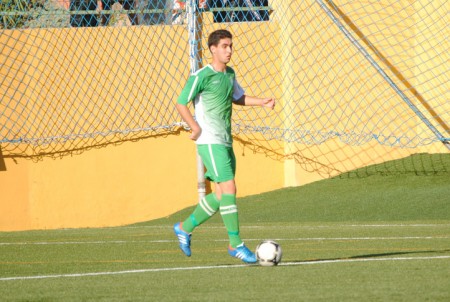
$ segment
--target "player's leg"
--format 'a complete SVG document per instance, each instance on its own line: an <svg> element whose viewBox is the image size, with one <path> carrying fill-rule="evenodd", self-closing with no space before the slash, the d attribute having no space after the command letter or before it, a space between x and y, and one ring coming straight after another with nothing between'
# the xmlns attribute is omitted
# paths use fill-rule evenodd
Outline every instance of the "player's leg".
<svg viewBox="0 0 450 302"><path fill-rule="evenodd" d="M234 152L232 148L226 148L226 155L223 155L222 168L222 178L218 178L216 187L219 188L216 192L217 196L220 201L220 212L229 237L230 245L229 243L228 252L231 256L242 260L247 263L255 263L257 260L255 254L247 248L241 239L240 235L238 211L236 200L236 184L234 179L236 171L236 160Z"/></svg>
<svg viewBox="0 0 450 302"><path fill-rule="evenodd" d="M197 206L191 215L187 217L187 219L174 225L174 231L179 240L179 244L180 248L186 256L190 256L191 254L190 244L191 234L196 227L200 225L206 221L216 213L219 208L219 202L216 197L215 193L212 193L201 199Z"/></svg>
<svg viewBox="0 0 450 302"><path fill-rule="evenodd" d="M188 233L192 233L195 228L205 222L216 213L219 208L219 202L217 199L215 193L212 193L203 198L202 198L193 212L187 219L183 221L181 228Z"/></svg>
<svg viewBox="0 0 450 302"><path fill-rule="evenodd" d="M234 179L236 168L236 159L232 148L222 145L198 145L198 152L207 170L205 177L213 181L215 185L216 194L211 194L210 200L216 202L203 207L201 202L197 208L199 213L207 220L207 210L216 210L220 207L220 212L229 235L231 247L234 248L243 243L239 235L239 226L236 202L236 187ZM183 224L183 229L188 232L194 227L205 221L196 221L198 218L192 215ZM213 215L212 211L208 212Z"/></svg>
<svg viewBox="0 0 450 302"><path fill-rule="evenodd" d="M230 242L228 249L228 253L233 257L240 259L247 263L254 263L258 261L254 253L248 249L242 241L240 236L238 212L236 202L236 191L235 180L223 182L218 184L221 190L220 211L224 224L227 230Z"/></svg>
<svg viewBox="0 0 450 302"><path fill-rule="evenodd" d="M174 225L174 231L178 239L180 248L186 256L191 256L191 251L190 247L191 239L191 234L195 228L205 222L218 211L220 203L215 194L211 193L201 199L197 206L192 213L183 222L179 222ZM212 171L216 169L213 164L214 160L213 161L212 153L208 145L198 145L198 152L207 170L205 177L212 180L215 174L209 175L207 171Z"/></svg>
<svg viewBox="0 0 450 302"><path fill-rule="evenodd" d="M230 245L228 251L231 256L238 258L248 263L252 263L256 262L256 257L243 243L239 234L239 226L238 213L236 203L236 187L234 179L236 168L236 159L232 148L221 145L198 145L198 151L207 170L205 177L215 182L216 194L210 194L202 200L191 215L182 223L177 223L174 228L179 240L182 251L189 257L191 253L190 248L190 233L198 226L207 220L220 208L220 212L230 240Z"/></svg>
<svg viewBox="0 0 450 302"><path fill-rule="evenodd" d="M218 211L220 205L219 200L216 196L220 197L221 193L220 191L220 187L216 186L215 185L215 189L219 189L219 195L213 193L209 194L204 198L202 198L196 208L193 212L182 224L182 229L188 233L190 233L198 226L205 222L211 217ZM220 156L216 148L211 145L198 145L198 152L207 170L205 177L208 179L215 181L218 176L218 169L216 165L215 157Z"/></svg>
<svg viewBox="0 0 450 302"><path fill-rule="evenodd" d="M239 226L238 211L236 201L236 187L234 179L216 184L218 188L219 187L221 192L220 197L220 213L227 231L230 242L230 247L235 248L242 243L239 232Z"/></svg>

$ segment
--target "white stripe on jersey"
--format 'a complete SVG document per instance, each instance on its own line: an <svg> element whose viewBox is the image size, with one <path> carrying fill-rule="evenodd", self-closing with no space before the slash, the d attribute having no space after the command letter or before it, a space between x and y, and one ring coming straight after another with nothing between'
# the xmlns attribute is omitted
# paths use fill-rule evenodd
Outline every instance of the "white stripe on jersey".
<svg viewBox="0 0 450 302"><path fill-rule="evenodd" d="M198 81L198 77L196 77L194 83L191 88L191 90L189 94L188 100L189 102L192 98L193 93L196 87Z"/></svg>

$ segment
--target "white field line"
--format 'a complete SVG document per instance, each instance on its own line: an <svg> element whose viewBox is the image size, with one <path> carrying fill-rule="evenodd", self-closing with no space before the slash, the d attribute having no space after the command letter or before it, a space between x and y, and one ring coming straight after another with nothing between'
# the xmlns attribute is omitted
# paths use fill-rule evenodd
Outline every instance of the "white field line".
<svg viewBox="0 0 450 302"><path fill-rule="evenodd" d="M337 238L329 237L296 238L271 238L271 240L281 241L351 241L386 240L421 240L450 239L450 236L404 236L402 237L335 237ZM97 244L139 244L144 243L148 244L157 243L168 243L179 242L175 240L114 240L109 241L70 241L60 242L56 241L52 242L0 242L0 246L12 246L17 245L21 246L28 245L68 245ZM229 240L227 239L217 239L215 240L198 240L203 241L224 242ZM245 239L245 241L259 241L263 239Z"/></svg>
<svg viewBox="0 0 450 302"><path fill-rule="evenodd" d="M290 226L286 225L282 225L281 227L285 228L294 228L298 229L305 228L341 228L350 227L352 228L357 227L368 228L391 227L450 227L450 224L332 224L330 225L294 225ZM155 226L133 226L113 227L110 228L114 229L116 228L127 229L151 228L162 229L171 228L171 225L157 225ZM253 228L259 229L280 227L280 226L275 224L276 225L241 225L240 227L245 229L246 228L250 229ZM213 229L224 228L223 226L217 225L218 226L210 225L204 226L203 224L200 228L209 229ZM109 229L108 227L103 229ZM65 230L71 230L70 228Z"/></svg>
<svg viewBox="0 0 450 302"><path fill-rule="evenodd" d="M207 266L182 267L166 268L143 269L108 272L83 273L71 274L44 275L28 276L21 276L0 278L0 281L15 281L24 280L41 279L62 278L85 277L117 275L129 274L148 273L172 271L181 271L204 270L218 269L235 268L241 268L253 265L239 264L241 265L229 265ZM308 261L302 262L291 262L281 263L280 266L295 266L304 265L325 264L340 263L363 262L386 261L400 261L423 260L431 260L450 259L450 255L446 256L415 257L402 257L380 258L345 259Z"/></svg>
<svg viewBox="0 0 450 302"><path fill-rule="evenodd" d="M366 228L372 228L395 227L450 227L450 224L382 224L335 224L331 223L331 225L294 225L290 226L286 225L280 225L284 228L306 229L317 228L359 228L357 227ZM144 226L126 226L108 227L104 227L95 229L99 231L104 230L137 229L172 229L173 225L160 225L148 226L142 225ZM243 229L271 229L276 228L281 226L276 224L272 225L268 224L266 225L241 225L240 227ZM75 232L79 231L81 232L93 229L79 228L61 228L63 229L47 230L43 231L62 232ZM204 229L222 229L225 227L221 225L202 225L201 228Z"/></svg>

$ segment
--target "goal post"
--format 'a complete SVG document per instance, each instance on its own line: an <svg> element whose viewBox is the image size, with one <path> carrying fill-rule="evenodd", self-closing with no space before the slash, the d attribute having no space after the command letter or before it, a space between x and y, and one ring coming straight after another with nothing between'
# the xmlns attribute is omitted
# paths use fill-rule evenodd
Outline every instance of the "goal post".
<svg viewBox="0 0 450 302"><path fill-rule="evenodd" d="M200 10L200 6L198 0L188 0L187 5L187 13L189 40L189 58L191 73L192 74L201 68L202 56L202 49L199 43L202 39L202 14ZM206 182L203 162L197 150L196 154L197 168L197 181L198 199L199 201L206 196Z"/></svg>

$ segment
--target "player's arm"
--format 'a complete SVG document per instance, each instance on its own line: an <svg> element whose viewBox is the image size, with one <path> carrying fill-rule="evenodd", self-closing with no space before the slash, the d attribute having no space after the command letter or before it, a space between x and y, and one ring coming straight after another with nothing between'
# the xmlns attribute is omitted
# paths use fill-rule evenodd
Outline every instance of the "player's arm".
<svg viewBox="0 0 450 302"><path fill-rule="evenodd" d="M261 98L245 95L245 92L236 79L234 79L233 88L233 102L238 105L245 106L259 106L266 107L272 109L274 108L275 104L275 100L272 98Z"/></svg>
<svg viewBox="0 0 450 302"><path fill-rule="evenodd" d="M200 86L199 82L201 82L197 76L190 76L177 101L176 108L182 118L184 122L186 122L191 130L190 139L195 141L200 137L202 130L199 125L194 118L192 114L187 106L189 102L191 102L200 91L201 84Z"/></svg>
<svg viewBox="0 0 450 302"><path fill-rule="evenodd" d="M259 106L266 107L272 109L274 108L275 104L275 100L272 98L261 98L244 95L242 95L239 99L235 100L234 101L235 104L245 106Z"/></svg>
<svg viewBox="0 0 450 302"><path fill-rule="evenodd" d="M187 123L191 130L190 139L194 140L194 141L198 139L202 131L200 127L197 122L196 122L189 109L186 105L178 103L177 102L176 107L176 108L183 120L183 121Z"/></svg>

